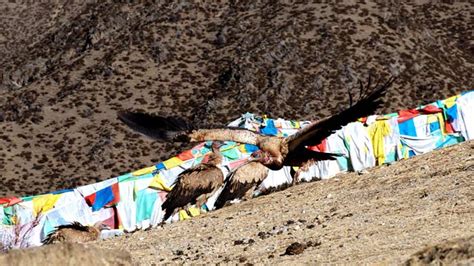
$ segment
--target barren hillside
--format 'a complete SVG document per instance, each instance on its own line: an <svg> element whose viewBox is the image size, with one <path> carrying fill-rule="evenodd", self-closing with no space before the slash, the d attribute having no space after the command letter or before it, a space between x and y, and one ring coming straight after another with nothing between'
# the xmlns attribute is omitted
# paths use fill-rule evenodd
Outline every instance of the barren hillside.
<svg viewBox="0 0 474 266"><path fill-rule="evenodd" d="M318 119L348 106L348 91L357 96L359 80L365 81L370 74L376 79L385 79L392 75L398 77L379 113L389 113L442 99L474 87L474 5L468 1L347 1L249 1L229 0L161 1L155 4L93 3L89 1L0 1L0 188L0 196L34 194L91 183L154 164L186 148L177 144L159 144L132 132L116 120L116 112L123 109L182 116L200 126L224 124L246 112L290 119ZM306 183L218 210L189 220L93 243L85 247L65 246L67 258L60 252L51 260L49 247L32 251L11 252L1 259L10 260L16 256L33 261L46 257L53 264L63 265L68 259L78 260L87 249L93 255L88 259L98 261L102 255L118 251L95 250L95 246L130 251L132 262L141 264L164 263L294 263L399 264L406 261L432 263L474 263L474 145L472 141L389 165L373 168L366 174L341 174L330 180ZM128 253L123 253L125 263L130 260Z"/></svg>
<svg viewBox="0 0 474 266"><path fill-rule="evenodd" d="M145 110L154 113L183 116L201 125L225 123L247 111L290 119L315 119L332 113L348 105L347 89L357 94L357 79L365 80L370 73L377 78L387 78L390 74L399 76L382 113L412 107L450 96L472 87L474 59L473 26L473 5L466 1L415 1L407 5L396 1L346 1L328 4L317 1L178 1L157 4L81 3L76 1L26 2L0 0L0 177L1 196L34 194L98 181L158 162L184 148L177 145L161 145L132 133L116 120L116 111L123 109Z"/></svg>

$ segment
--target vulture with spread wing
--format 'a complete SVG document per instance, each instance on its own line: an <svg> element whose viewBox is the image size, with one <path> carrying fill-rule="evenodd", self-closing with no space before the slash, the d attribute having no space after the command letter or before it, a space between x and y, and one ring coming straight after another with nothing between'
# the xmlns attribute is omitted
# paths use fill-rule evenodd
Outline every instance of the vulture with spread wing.
<svg viewBox="0 0 474 266"><path fill-rule="evenodd" d="M119 119L133 129L158 140L163 141L194 142L200 142L209 140L228 141L257 145L264 154L259 158L259 162L270 169L275 170L281 169L284 165L293 166L300 166L305 162L311 159L316 161L321 160L335 159L337 155L328 153L318 152L307 149L307 147L316 145L343 126L360 118L373 114L382 102L382 98L385 94L386 90L393 82L395 78L391 78L381 85L377 84L372 92L347 109L342 111L335 115L317 121L312 123L300 130L295 134L288 137L283 137L267 136L248 130L239 128L193 129L192 125L179 118L155 116L150 114L129 112L120 112L118 115ZM366 90L370 88L370 76ZM364 89L361 83L361 91Z"/></svg>
<svg viewBox="0 0 474 266"><path fill-rule="evenodd" d="M222 163L222 155L219 149L222 143L214 141L212 144L212 153L201 163L182 172L178 177L173 187L162 206L163 211L165 211L164 221L174 214L176 209L183 208L189 204L195 204L199 208L206 202L208 198L214 194L222 185L224 181L224 175L222 171L218 166Z"/></svg>

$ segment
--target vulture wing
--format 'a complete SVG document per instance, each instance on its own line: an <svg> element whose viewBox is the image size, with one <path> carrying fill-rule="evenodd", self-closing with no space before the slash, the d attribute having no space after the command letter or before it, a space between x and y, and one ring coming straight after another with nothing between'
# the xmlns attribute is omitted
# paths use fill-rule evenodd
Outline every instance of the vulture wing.
<svg viewBox="0 0 474 266"><path fill-rule="evenodd" d="M343 156L342 154L330 153L320 152L311 150L306 148L302 146L299 146L285 157L284 165L291 166L300 166L305 162L312 159L313 160L317 161L326 160L336 160L338 156Z"/></svg>
<svg viewBox="0 0 474 266"><path fill-rule="evenodd" d="M165 211L164 222L172 215L174 210L177 208L183 207L189 204L194 204L200 195L209 193L222 185L224 179L222 171L218 167L205 164L200 164L198 166L188 169L181 173L176 181L174 186L170 193L168 194L166 199L161 208Z"/></svg>
<svg viewBox="0 0 474 266"><path fill-rule="evenodd" d="M390 78L388 81L381 85L381 86L349 108L335 115L312 123L295 134L287 138L286 141L288 144L289 153L301 151L302 147L318 145L323 140L339 129L343 126L360 118L373 114L383 101L382 98L385 94L387 89L393 82L395 78Z"/></svg>
<svg viewBox="0 0 474 266"><path fill-rule="evenodd" d="M70 224L57 226L57 230L66 229L66 228L73 229L79 231L85 231L87 232L89 227L87 226L85 226L80 223L76 221Z"/></svg>
<svg viewBox="0 0 474 266"><path fill-rule="evenodd" d="M259 134L249 130L240 128L231 128L203 129L193 130L194 127L181 118L156 116L149 114L134 112L118 112L118 118L128 126L133 129L145 135L160 141L191 142L197 142L210 140L221 141L235 141L235 142L252 144L256 145Z"/></svg>
<svg viewBox="0 0 474 266"><path fill-rule="evenodd" d="M72 222L74 223L63 225L57 226L55 231L50 232L42 242L44 244L52 244L56 241L63 241L65 240L64 236L62 236L60 232L63 230L74 230L82 232L88 232L88 226L85 226L78 222Z"/></svg>
<svg viewBox="0 0 474 266"><path fill-rule="evenodd" d="M192 131L192 126L184 120L180 118L156 116L150 114L135 112L128 112L124 111L118 113L118 119L134 130L152 138L159 140L166 141L170 140L175 141L180 141L185 142L190 140L186 135Z"/></svg>
<svg viewBox="0 0 474 266"><path fill-rule="evenodd" d="M238 198L242 198L248 190L262 182L268 175L269 169L265 166L258 162L249 162L239 167L230 174L223 190L219 196L216 201L215 206L218 209L223 207L227 201L232 200Z"/></svg>

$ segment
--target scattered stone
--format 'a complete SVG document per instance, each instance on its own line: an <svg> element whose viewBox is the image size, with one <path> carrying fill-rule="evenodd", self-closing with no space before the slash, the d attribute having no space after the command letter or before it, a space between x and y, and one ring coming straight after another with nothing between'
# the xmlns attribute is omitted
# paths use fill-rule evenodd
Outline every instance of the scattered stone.
<svg viewBox="0 0 474 266"><path fill-rule="evenodd" d="M234 241L234 245L240 245L251 244L255 243L255 240L250 238L248 239L242 239L236 240Z"/></svg>
<svg viewBox="0 0 474 266"><path fill-rule="evenodd" d="M177 256L181 256L185 253L181 250L176 250L172 252L174 253L173 254Z"/></svg>
<svg viewBox="0 0 474 266"><path fill-rule="evenodd" d="M282 256L289 255L298 255L304 252L304 251L307 247L306 244L304 244L297 242L293 242L295 243L290 244L287 248L284 254L282 254Z"/></svg>
<svg viewBox="0 0 474 266"><path fill-rule="evenodd" d="M321 241L317 240L313 241L311 240L307 242L306 245L308 247L316 247L321 245Z"/></svg>
<svg viewBox="0 0 474 266"><path fill-rule="evenodd" d="M423 190L420 194L419 198L422 199L427 197L428 195L427 191Z"/></svg>
<svg viewBox="0 0 474 266"><path fill-rule="evenodd" d="M258 233L257 235L260 239L264 240L262 239L265 239L269 237L269 234L265 232L262 231Z"/></svg>
<svg viewBox="0 0 474 266"><path fill-rule="evenodd" d="M346 214L342 214L340 215L340 219L349 218L347 217L351 217L354 215L352 213L348 213Z"/></svg>

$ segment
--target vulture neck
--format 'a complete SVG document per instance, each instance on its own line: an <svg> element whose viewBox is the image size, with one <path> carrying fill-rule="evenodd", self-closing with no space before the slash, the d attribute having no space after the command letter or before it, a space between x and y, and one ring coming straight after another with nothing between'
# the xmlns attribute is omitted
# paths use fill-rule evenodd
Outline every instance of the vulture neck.
<svg viewBox="0 0 474 266"><path fill-rule="evenodd" d="M222 163L223 157L219 149L220 145L217 145L213 143L212 148L212 152L209 156L209 158L206 164L213 165L215 165L214 166Z"/></svg>
<svg viewBox="0 0 474 266"><path fill-rule="evenodd" d="M257 145L257 140L255 137L255 133L248 130L241 129L227 128L221 129L201 129L193 131L190 135L190 142L198 142L211 140L216 141L231 141L250 144Z"/></svg>
<svg viewBox="0 0 474 266"><path fill-rule="evenodd" d="M258 145L261 150L262 150L263 154L262 158L260 158L260 162L267 167L272 170L278 170L282 168L284 164L285 157L287 156L288 151L288 147L286 143L284 138L276 137L272 137L267 136L259 138Z"/></svg>

